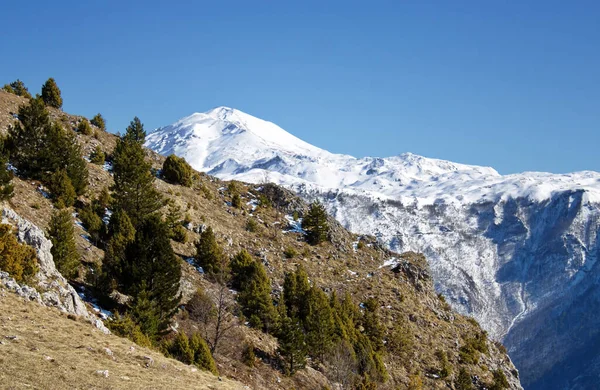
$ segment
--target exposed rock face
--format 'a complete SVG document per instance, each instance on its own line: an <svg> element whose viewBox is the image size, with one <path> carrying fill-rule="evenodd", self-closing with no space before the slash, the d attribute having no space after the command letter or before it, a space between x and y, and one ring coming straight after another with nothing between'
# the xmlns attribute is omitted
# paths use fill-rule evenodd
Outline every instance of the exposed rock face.
<svg viewBox="0 0 600 390"><path fill-rule="evenodd" d="M45 236L42 230L30 222L22 218L11 209L5 207L2 211L2 223L12 224L16 229L18 240L34 248L37 254L39 266L39 271L36 276L37 284L37 290L31 287L18 284L4 272L0 272L0 284L21 296L45 305L58 308L62 311L80 316L89 320L104 333L111 333L99 319L89 313L84 303L75 290L57 270L51 252L52 243ZM43 291L41 295L38 290Z"/></svg>

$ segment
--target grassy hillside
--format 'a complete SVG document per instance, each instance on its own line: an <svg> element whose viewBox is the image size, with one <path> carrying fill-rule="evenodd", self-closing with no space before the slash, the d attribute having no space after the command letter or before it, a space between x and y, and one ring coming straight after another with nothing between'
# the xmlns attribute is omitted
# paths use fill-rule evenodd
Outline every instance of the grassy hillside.
<svg viewBox="0 0 600 390"><path fill-rule="evenodd" d="M241 208L233 208L227 182L199 173L192 187L182 187L157 179L156 186L162 194L180 207L194 224L211 226L228 257L244 248L263 264L272 282L272 297L279 297L285 273L293 271L300 264L307 270L310 281L328 293L335 292L340 296L348 291L356 305L374 297L380 306L378 316L384 328L385 353L384 360L390 378L378 388L442 389L454 386L461 368L480 379L480 383L492 383L493 370L500 369L515 383L517 373L502 347L488 340L475 321L457 314L435 293L425 258L415 253L395 254L379 246L374 237L358 236L347 231L331 218L331 241L316 246L308 245L301 234L290 230L290 219L294 212L305 213L307 205L290 192L273 185L234 184L242 199ZM158 388L175 388L179 385L202 386L196 378L212 379L215 387L226 385L208 374L192 373L190 367L153 355L155 363L151 369L139 369L139 354L128 353L131 341L97 334L87 325L67 319L64 315L22 302L6 294L0 301L0 312L10 310L11 321L2 316L2 336L23 332L21 341L4 343L18 359L4 358L0 371L17 388L21 380L40 386L43 377L58 381L53 386L73 380L84 388L135 388L139 382ZM232 327L214 356L220 373L256 389L322 388L333 385L334 365L309 362L308 367L289 377L283 374L278 363L277 340L272 336L250 328L233 316ZM15 177L15 195L9 204L18 214L43 228L47 226L54 205L38 191L39 182ZM78 282L85 286L90 269L103 261L103 249L87 241L85 230L77 225L77 242L82 261ZM182 303L186 303L197 288L202 286L212 298L218 295L219 287L183 260ZM100 166L89 163L90 176L88 193L78 199L81 204L89 203L104 188L113 184L111 174ZM109 155L117 142L115 135L95 129L94 136L76 135L87 157L98 145ZM25 99L0 91L0 132L5 132L19 106ZM183 259L193 256L198 233L188 230L186 243L171 242L174 250ZM175 317L174 328L192 331L200 329L200 324L191 319L187 311L181 310ZM76 127L79 117L51 109L51 116L71 130ZM255 345L257 360L254 368L244 364L243 351L246 344ZM487 353L469 350L477 359L469 360L464 349L481 337ZM161 168L164 157L147 150L147 157L157 169ZM42 326L46 327L45 339L48 345L24 344L37 338ZM405 265L394 271L383 264L392 258L402 259ZM100 352L105 345L115 352L116 361ZM259 197L269 200L270 207L254 207ZM109 369L109 378L95 377L95 370ZM235 292L227 290L225 299L233 304ZM54 358L55 363L43 359L45 354ZM35 322L30 325L23 312ZM41 348L34 354L29 348ZM57 372L52 364L61 366Z"/></svg>

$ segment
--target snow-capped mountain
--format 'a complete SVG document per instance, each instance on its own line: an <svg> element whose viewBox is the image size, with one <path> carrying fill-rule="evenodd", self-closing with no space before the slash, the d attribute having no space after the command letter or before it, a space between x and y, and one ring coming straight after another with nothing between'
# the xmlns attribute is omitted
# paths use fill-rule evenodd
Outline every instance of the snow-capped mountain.
<svg viewBox="0 0 600 390"><path fill-rule="evenodd" d="M412 250L426 253L438 288L459 311L475 316L492 336L504 341L522 376L526 389L590 388L600 374L600 318L597 314L600 307L600 269L597 263L600 248L597 237L600 226L600 173L586 171L562 175L534 172L503 176L491 168L467 165L427 158L408 153L388 158L361 158L331 153L300 140L274 124L230 108L220 107L205 113L196 113L148 135L146 145L161 154L183 156L196 169L222 178L254 182L271 181L291 188L307 199L320 198L332 214L353 232L375 235L396 251ZM585 355L586 365L578 360Z"/></svg>

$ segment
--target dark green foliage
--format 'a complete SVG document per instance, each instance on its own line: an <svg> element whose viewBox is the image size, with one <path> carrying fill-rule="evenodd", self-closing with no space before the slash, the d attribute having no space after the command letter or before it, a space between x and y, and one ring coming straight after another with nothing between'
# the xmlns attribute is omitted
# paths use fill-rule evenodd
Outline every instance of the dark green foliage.
<svg viewBox="0 0 600 390"><path fill-rule="evenodd" d="M249 273L251 269L251 266L254 260L248 252L244 249L243 249L235 255L230 262L229 266L231 270L231 284L234 289L241 290L249 281L251 277Z"/></svg>
<svg viewBox="0 0 600 390"><path fill-rule="evenodd" d="M134 240L126 246L121 275L116 275L121 282L124 292L135 297L146 291L150 300L155 304L159 318L159 330L165 329L171 317L177 308L180 297L178 293L181 274L181 265L179 260L173 252L168 236L168 229L159 216L155 215L146 219L136 231Z"/></svg>
<svg viewBox="0 0 600 390"><path fill-rule="evenodd" d="M102 271L105 282L102 287L110 291L112 289L120 289L122 286L122 281L123 265L125 261L125 252L126 248L135 238L136 231L127 214L125 211L118 209L112 214L108 228L108 234L110 238L107 244L104 259L102 263Z"/></svg>
<svg viewBox="0 0 600 390"><path fill-rule="evenodd" d="M172 231L171 230L172 239L177 242L182 243L186 243L187 241L187 232L185 228L181 225L176 225Z"/></svg>
<svg viewBox="0 0 600 390"><path fill-rule="evenodd" d="M58 208L69 207L73 205L76 197L76 192L66 171L63 169L52 174L48 182L48 188L52 197Z"/></svg>
<svg viewBox="0 0 600 390"><path fill-rule="evenodd" d="M365 243L361 240L359 240L359 242L357 244L357 250L360 250L364 248L365 247Z"/></svg>
<svg viewBox="0 0 600 390"><path fill-rule="evenodd" d="M14 187L12 181L13 177L13 173L8 169L9 155L7 150L5 150L4 143L4 139L0 137L0 201L8 200L13 197Z"/></svg>
<svg viewBox="0 0 600 390"><path fill-rule="evenodd" d="M383 343L384 329L379 320L378 315L378 311L379 305L376 299L370 298L365 301L364 305L365 309L364 310L362 323L365 335L367 335L375 351L379 351L383 349Z"/></svg>
<svg viewBox="0 0 600 390"><path fill-rule="evenodd" d="M454 382L454 386L456 390L473 390L475 389L472 383L471 375L468 373L464 367L461 367L458 375Z"/></svg>
<svg viewBox="0 0 600 390"><path fill-rule="evenodd" d="M271 290L270 280L267 275L262 263L254 260L244 270L245 276L242 278L238 278L240 290L237 296L237 300L241 307L243 314L250 320L251 326L261 329L267 333L275 327L277 322L277 314L270 294Z"/></svg>
<svg viewBox="0 0 600 390"><path fill-rule="evenodd" d="M307 350L304 333L301 325L298 320L293 319L287 316L283 315L278 333L279 348L278 351L282 356L284 363L284 370L288 375L292 375L299 369L304 368L306 364Z"/></svg>
<svg viewBox="0 0 600 390"><path fill-rule="evenodd" d="M327 240L328 240L329 228L327 221L327 213L324 206L318 201L314 201L310 206L308 213L305 216L302 222L302 227L306 232L306 239L309 244L316 245Z"/></svg>
<svg viewBox="0 0 600 390"><path fill-rule="evenodd" d="M104 228L105 226L102 219L93 209L92 205L90 204L81 209L78 214L80 221L81 219L82 224L89 234L94 242L97 243L100 239L104 232Z"/></svg>
<svg viewBox="0 0 600 390"><path fill-rule="evenodd" d="M294 258L297 254L296 250L292 247L287 247L284 252L284 254L285 258L290 259Z"/></svg>
<svg viewBox="0 0 600 390"><path fill-rule="evenodd" d="M501 369L498 369L493 372L493 382L491 386L488 388L491 390L501 390L508 389L510 386L506 377L504 373Z"/></svg>
<svg viewBox="0 0 600 390"><path fill-rule="evenodd" d="M192 186L192 167L188 164L184 158L181 158L174 155L168 156L163 164L162 171L162 175L165 180L174 184L179 184L188 187Z"/></svg>
<svg viewBox="0 0 600 390"><path fill-rule="evenodd" d="M242 359L243 363L247 365L249 367L254 367L256 363L256 355L254 350L254 346L251 344L246 344L242 352Z"/></svg>
<svg viewBox="0 0 600 390"><path fill-rule="evenodd" d="M241 207L241 198L239 194L237 193L235 193L232 197L231 201L232 207L239 208Z"/></svg>
<svg viewBox="0 0 600 390"><path fill-rule="evenodd" d="M177 335L169 346L168 349L169 354L174 358L186 364L192 364L194 359L194 351L190 347L189 339L185 333L181 332L177 334Z"/></svg>
<svg viewBox="0 0 600 390"><path fill-rule="evenodd" d="M489 350L487 344L487 335L483 332L479 333L476 333L475 336L466 340L464 345L459 349L459 355L461 359L464 363L473 364L477 364L479 361L479 353L489 354Z"/></svg>
<svg viewBox="0 0 600 390"><path fill-rule="evenodd" d="M308 297L310 290L310 285L308 281L308 275L301 265L292 273L285 274L283 289L283 300L289 317L303 319L307 317L309 312L308 303Z"/></svg>
<svg viewBox="0 0 600 390"><path fill-rule="evenodd" d="M59 109L62 107L63 101L61 96L61 92L53 78L49 78L42 87L41 94L42 99L46 105Z"/></svg>
<svg viewBox="0 0 600 390"><path fill-rule="evenodd" d="M129 314L123 315L123 316L116 312L115 318L105 322L106 326L115 334L119 336L128 338L137 344L144 347L148 347L152 346L152 342L148 336L147 336L141 331L139 326Z"/></svg>
<svg viewBox="0 0 600 390"><path fill-rule="evenodd" d="M98 145L91 154L90 156L90 160L93 164L102 165L105 163L106 156L101 147Z"/></svg>
<svg viewBox="0 0 600 390"><path fill-rule="evenodd" d="M82 157L81 148L71 132L67 132L57 124L51 124L48 113L40 97L31 100L28 105L24 105L19 108L19 122L9 129L9 137L7 143L11 156L11 161L21 174L35 179L48 180L50 174L59 170L65 169L77 194L83 194L87 185L88 174L86 162Z"/></svg>
<svg viewBox="0 0 600 390"><path fill-rule="evenodd" d="M90 120L91 124L101 129L101 130L106 131L106 124L105 120L100 113L98 113Z"/></svg>
<svg viewBox="0 0 600 390"><path fill-rule="evenodd" d="M195 243L196 249L195 262L197 265L202 267L205 273L214 275L219 274L224 267L224 255L220 246L216 240L212 228L210 226L200 234L199 240Z"/></svg>
<svg viewBox="0 0 600 390"><path fill-rule="evenodd" d="M187 234L186 229L182 226L181 215L181 209L176 203L171 201L165 218L165 222L169 231L169 238L170 238L178 242L185 243L187 240Z"/></svg>
<svg viewBox="0 0 600 390"><path fill-rule="evenodd" d="M17 79L17 80L9 84L4 85L3 89L8 92L28 99L31 99L32 97L24 83L21 80Z"/></svg>
<svg viewBox="0 0 600 390"><path fill-rule="evenodd" d="M143 221L161 208L163 204L161 196L154 186L155 178L152 173L150 164L145 161L145 152L142 146L145 134L137 116L129 126L125 135L117 141L117 145L113 154L114 187L113 187L115 207L126 211L134 226L140 225Z"/></svg>
<svg viewBox="0 0 600 390"><path fill-rule="evenodd" d="M212 355L206 342L198 333L192 335L190 342L190 348L193 353L193 364L202 369L210 372L214 374L214 375L218 375L217 367Z"/></svg>
<svg viewBox="0 0 600 390"><path fill-rule="evenodd" d="M80 259L79 254L77 253L75 241L72 215L70 209L64 209L53 212L48 229L48 236L52 243L51 252L58 271L65 277L69 279L76 277Z"/></svg>
<svg viewBox="0 0 600 390"><path fill-rule="evenodd" d="M31 247L18 242L11 226L6 224L0 224L0 269L6 272L18 282L28 282L34 277L38 270L38 264L35 250Z"/></svg>
<svg viewBox="0 0 600 390"><path fill-rule="evenodd" d="M246 224L246 230L253 233L258 231L259 227L259 226L255 219L253 218L249 218Z"/></svg>
<svg viewBox="0 0 600 390"><path fill-rule="evenodd" d="M151 299L151 296L145 288L145 283L142 283L142 289L135 297L131 306L129 313L131 317L138 325L141 332L151 340L154 340L158 334L160 329L160 316L161 314L156 302Z"/></svg>
<svg viewBox="0 0 600 390"><path fill-rule="evenodd" d="M308 297L308 314L304 321L304 326L306 333L306 340L311 356L322 362L324 361L325 354L329 352L336 340L334 338L335 326L333 314L329 302L329 298L320 288L312 287L309 292Z"/></svg>
<svg viewBox="0 0 600 390"><path fill-rule="evenodd" d="M387 378L387 372L383 363L380 353L374 350L369 338L363 334L359 334L357 341L354 345L354 349L356 354L359 375L367 376L379 382L384 382Z"/></svg>
<svg viewBox="0 0 600 390"><path fill-rule="evenodd" d="M77 127L77 131L82 134L87 135L92 135L93 131L89 121L87 119L83 118L79 123Z"/></svg>

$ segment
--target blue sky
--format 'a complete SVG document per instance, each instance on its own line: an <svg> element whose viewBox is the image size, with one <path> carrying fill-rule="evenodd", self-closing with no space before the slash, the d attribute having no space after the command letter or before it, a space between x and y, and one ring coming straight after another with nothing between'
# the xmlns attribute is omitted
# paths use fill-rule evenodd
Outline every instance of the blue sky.
<svg viewBox="0 0 600 390"><path fill-rule="evenodd" d="M234 107L277 124L302 139L331 151L356 155L388 156L408 152L466 163L492 166L502 173L536 170L559 172L600 169L597 151L600 139L600 3L596 1L332 1L204 1L145 2L87 1L26 2L11 0L3 2L1 84L21 78L34 93L48 77L54 77L62 89L65 111L88 116L102 112L112 132L122 131L134 116L140 116L148 131L191 114L222 105Z"/></svg>

